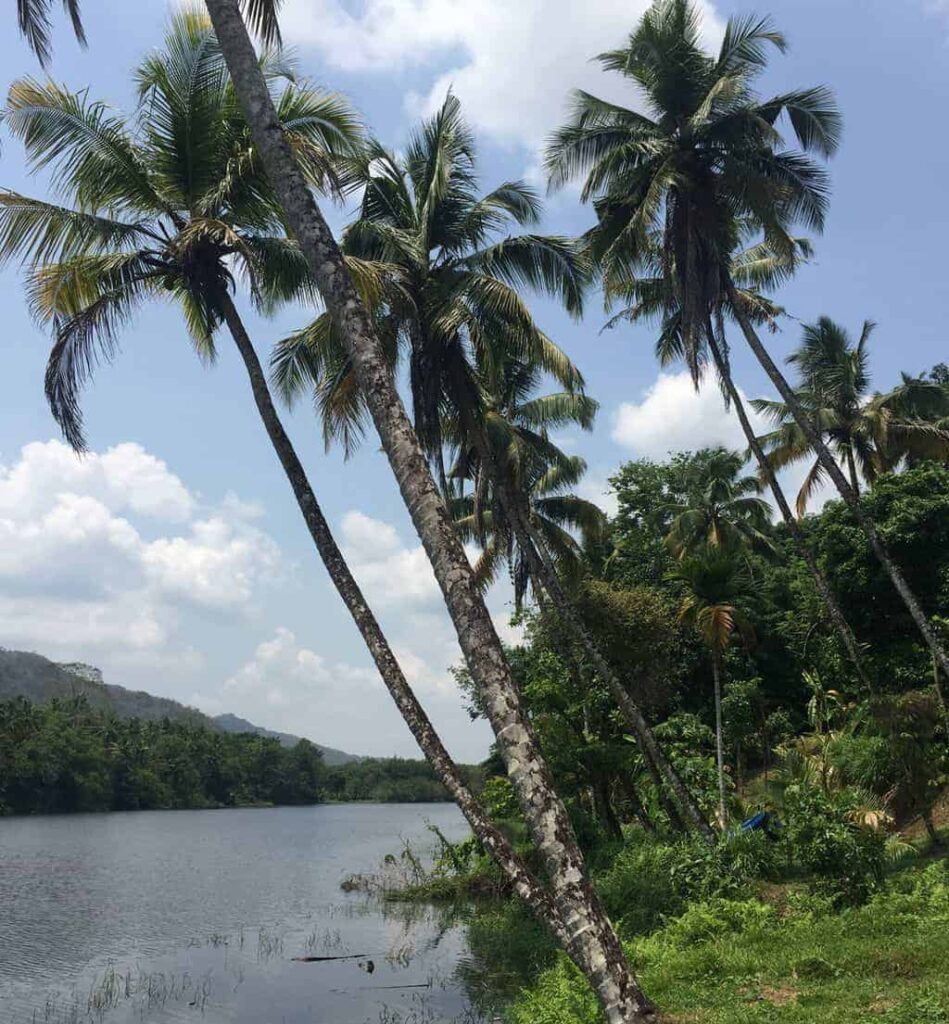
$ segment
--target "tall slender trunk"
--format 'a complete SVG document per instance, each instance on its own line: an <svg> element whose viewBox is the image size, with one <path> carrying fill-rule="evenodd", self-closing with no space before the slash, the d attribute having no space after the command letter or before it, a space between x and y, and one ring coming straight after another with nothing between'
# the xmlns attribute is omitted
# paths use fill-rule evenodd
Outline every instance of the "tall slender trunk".
<svg viewBox="0 0 949 1024"><path fill-rule="evenodd" d="M865 669L857 641L836 599L828 579L818 564L790 507L773 469L760 443L748 418L744 403L731 375L730 370L712 330L708 328L707 335L708 344L719 376L725 386L730 402L734 408L747 441L766 480L799 555L805 563L814 582L817 592L860 679L872 694L875 688Z"/></svg>
<svg viewBox="0 0 949 1024"><path fill-rule="evenodd" d="M621 786L633 815L647 833L654 834L656 829L643 804L636 786L630 777L626 776L621 779Z"/></svg>
<svg viewBox="0 0 949 1024"><path fill-rule="evenodd" d="M932 662L933 670L933 684L935 692L943 713L944 727L946 737L949 741L949 704L948 704L940 682L940 668L934 657Z"/></svg>
<svg viewBox="0 0 949 1024"><path fill-rule="evenodd" d="M562 913L571 952L598 997L609 1024L636 1024L654 1019L655 1012L630 969L617 936L592 886L566 810L553 788L553 782L505 660L503 649L478 589L473 573L408 419L371 324L337 246L298 167L283 131L236 0L206 0L207 8L259 155L326 305L341 330L360 387L418 535L429 558L455 628L467 666L478 689L532 837L544 861L553 896Z"/></svg>
<svg viewBox="0 0 949 1024"><path fill-rule="evenodd" d="M673 828L679 815L710 843L715 841L714 833L685 784L661 749L636 702L611 667L563 588L545 545L495 458L488 439L478 423L471 425L480 457L495 489L503 511L527 560L533 578L546 592L562 621L566 624L590 659L597 674L606 685L637 742L648 770L656 783L661 802L667 787L678 814L671 817Z"/></svg>
<svg viewBox="0 0 949 1024"><path fill-rule="evenodd" d="M714 686L715 719L716 723L716 753L719 800L718 814L720 827L724 829L727 823L724 762L721 692L721 681L720 660L718 652L712 651L712 666Z"/></svg>
<svg viewBox="0 0 949 1024"><path fill-rule="evenodd" d="M462 811L479 840L491 854L512 883L514 890L530 907L559 940L563 941L566 934L560 915L548 894L527 869L506 838L492 823L463 781L457 768L418 701L335 541L302 465L276 411L258 356L230 296L223 292L217 302L246 369L258 413L291 487L314 544L336 589L353 619L387 688L418 744L438 777Z"/></svg>
<svg viewBox="0 0 949 1024"><path fill-rule="evenodd" d="M742 310L733 282L729 279L726 284L729 301L748 344L784 401L814 451L821 465L831 478L841 496L851 510L858 524L866 535L872 550L888 575L914 621L931 653L937 660L945 675L949 678L949 657L936 635L919 602L899 568L891 557L877 531L874 522L861 505L857 495L847 481L835 459L831 455L818 432L807 416L793 390L766 350L749 319Z"/></svg>
<svg viewBox="0 0 949 1024"><path fill-rule="evenodd" d="M622 840L623 834L621 825L612 804L609 784L600 778L592 785L594 801L600 821L610 838Z"/></svg>

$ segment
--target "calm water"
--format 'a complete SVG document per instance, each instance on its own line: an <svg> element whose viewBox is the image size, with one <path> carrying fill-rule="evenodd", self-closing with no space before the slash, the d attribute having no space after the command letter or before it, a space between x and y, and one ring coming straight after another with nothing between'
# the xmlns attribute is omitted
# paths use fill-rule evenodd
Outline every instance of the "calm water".
<svg viewBox="0 0 949 1024"><path fill-rule="evenodd" d="M434 823L451 839L463 838L468 828L452 804L427 805L340 805L300 808L125 813L0 820L0 1020L48 1024L204 1021L214 1024L423 1024L477 1020L453 976L464 949L464 930L432 909L385 907L358 894L342 894L339 883L353 872L372 872L407 839L415 849L433 850L426 822ZM294 955L333 956L353 953L354 959L319 963L292 962Z"/></svg>

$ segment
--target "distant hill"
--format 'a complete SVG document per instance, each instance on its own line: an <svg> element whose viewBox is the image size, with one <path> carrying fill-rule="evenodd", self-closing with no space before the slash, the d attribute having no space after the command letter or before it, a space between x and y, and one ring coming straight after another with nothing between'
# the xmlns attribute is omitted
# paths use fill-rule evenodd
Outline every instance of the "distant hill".
<svg viewBox="0 0 949 1024"><path fill-rule="evenodd" d="M224 714L211 717L171 699L156 696L143 691L133 691L119 685L105 683L99 669L82 663L56 663L34 652L14 651L0 648L0 699L22 696L39 704L57 697L66 698L82 694L95 706L111 708L118 717L150 720L173 719L202 725L228 733L248 732L278 739L286 746L295 745L299 737L266 729L232 714ZM325 764L336 765L360 761L359 757L315 743L323 751Z"/></svg>

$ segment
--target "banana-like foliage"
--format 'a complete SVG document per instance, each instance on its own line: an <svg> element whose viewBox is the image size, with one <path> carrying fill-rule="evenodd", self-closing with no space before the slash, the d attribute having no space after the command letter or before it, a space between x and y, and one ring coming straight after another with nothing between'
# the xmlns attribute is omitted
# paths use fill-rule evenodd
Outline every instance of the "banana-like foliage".
<svg viewBox="0 0 949 1024"><path fill-rule="evenodd" d="M800 346L787 359L798 370L799 383L795 393L812 423L817 427L828 446L848 472L853 489L859 492L861 480L871 485L880 473L892 470L904 461L912 464L925 459L949 460L949 387L936 382L904 375L902 384L889 393L867 399L871 384L868 346L875 324L866 321L855 344L845 329L825 316L815 323L804 326ZM775 470L809 458L814 459L797 497L797 515L803 515L812 496L825 480L825 473L808 439L784 402L759 399L751 403L775 422L775 429L760 439Z"/></svg>
<svg viewBox="0 0 949 1024"><path fill-rule="evenodd" d="M302 255L284 230L283 214L259 162L209 20L199 8L185 8L174 14L162 48L145 58L134 73L139 103L133 115L126 118L105 104L52 83L26 79L13 83L2 115L9 130L23 141L32 170L48 172L57 201L40 200L8 190L0 191L0 261L18 259L26 265L28 298L35 318L53 327L54 344L45 376L50 408L72 446L85 446L79 393L100 360L116 355L120 335L145 299L166 298L180 307L196 350L205 360L215 358L214 334L222 320L216 299L241 279L258 307L265 311L292 298L316 299ZM288 136L313 186L331 192L339 190L341 160L351 158L363 141L360 124L343 99L307 85L285 54L265 49L260 59Z"/></svg>
<svg viewBox="0 0 949 1024"><path fill-rule="evenodd" d="M346 255L381 268L382 295L370 307L391 364L406 359L416 430L426 452L436 463L443 461L444 420L462 422L464 409L473 414L479 400L478 372L487 372L513 355L548 372L569 392L579 391L583 382L575 366L537 325L518 291L524 287L557 297L572 314L581 313L587 267L575 244L567 239L530 234L508 234L512 228L536 225L541 212L538 196L522 182L506 182L485 194L479 193L474 142L457 99L450 93L439 110L416 130L403 154L394 154L376 142L350 164L347 185L363 190L358 216L345 232L343 248ZM342 341L327 314L278 345L272 361L272 381L288 400L306 389L315 394L327 441L340 440L350 451L361 439L367 418Z"/></svg>

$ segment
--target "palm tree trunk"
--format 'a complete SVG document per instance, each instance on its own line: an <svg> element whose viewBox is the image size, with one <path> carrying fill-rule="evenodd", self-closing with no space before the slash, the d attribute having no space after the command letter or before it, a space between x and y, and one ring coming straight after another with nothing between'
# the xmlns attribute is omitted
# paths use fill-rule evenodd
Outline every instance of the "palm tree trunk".
<svg viewBox="0 0 949 1024"><path fill-rule="evenodd" d="M846 452L847 465L850 476L850 485L855 495L859 497L859 480L855 461L853 453L852 446L848 446Z"/></svg>
<svg viewBox="0 0 949 1024"><path fill-rule="evenodd" d="M821 465L831 478L840 494L851 510L858 524L866 535L872 550L888 575L914 621L931 653L937 660L945 675L949 678L949 657L932 628L919 602L899 568L891 557L877 531L874 522L861 505L857 495L848 483L839 466L828 450L819 433L806 415L791 387L770 356L741 307L733 282L729 279L726 284L729 301L749 346L781 396L815 453Z"/></svg>
<svg viewBox="0 0 949 1024"><path fill-rule="evenodd" d="M876 691L865 669L857 641L836 599L828 579L818 564L790 507L773 469L750 423L742 399L713 332L710 328L707 333L709 347L718 373L725 386L730 402L734 407L747 441L768 484L797 551L809 570L819 596L861 681L872 694Z"/></svg>
<svg viewBox="0 0 949 1024"><path fill-rule="evenodd" d="M713 651L712 658L716 729L716 752L719 801L718 814L720 827L724 829L727 822L724 765L721 694L720 663L718 654Z"/></svg>
<svg viewBox="0 0 949 1024"><path fill-rule="evenodd" d="M609 1024L637 1024L655 1019L655 1011L630 969L617 936L593 888L566 809L554 790L553 782L505 660L503 649L447 510L439 494L385 362L370 319L359 298L341 254L298 167L282 129L236 0L206 0L207 8L258 153L326 305L341 329L361 389L413 522L430 561L453 622L465 660L483 702L532 837L544 861L553 896L561 910L571 954L597 994Z"/></svg>
<svg viewBox="0 0 949 1024"><path fill-rule="evenodd" d="M479 455L494 486L504 513L513 530L519 546L526 556L532 576L541 585L561 617L582 647L619 708L627 726L631 729L643 756L647 768L653 776L662 801L666 786L678 811L710 844L715 841L714 833L682 779L662 751L637 704L611 667L591 634L584 624L562 586L545 544L522 507L511 485L498 465L484 431L476 422L471 427Z"/></svg>
<svg viewBox="0 0 949 1024"><path fill-rule="evenodd" d="M933 684L935 692L943 713L945 734L948 741L949 739L949 704L948 704L940 682L940 669L934 657L933 659Z"/></svg>
<svg viewBox="0 0 949 1024"><path fill-rule="evenodd" d="M336 589L351 615L399 711L436 774L460 808L480 841L491 854L512 883L515 890L559 940L564 941L566 933L560 916L549 896L527 869L506 838L490 821L480 804L463 782L457 768L418 701L335 541L301 463L276 411L258 356L230 296L223 292L217 302L246 369L256 406L273 448L285 472L313 541Z"/></svg>

